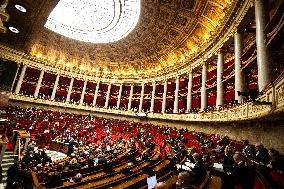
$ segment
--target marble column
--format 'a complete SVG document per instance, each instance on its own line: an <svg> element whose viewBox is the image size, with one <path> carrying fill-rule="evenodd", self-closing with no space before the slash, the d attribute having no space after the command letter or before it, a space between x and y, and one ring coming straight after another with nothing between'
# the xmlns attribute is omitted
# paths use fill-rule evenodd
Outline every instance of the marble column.
<svg viewBox="0 0 284 189"><path fill-rule="evenodd" d="M119 109L120 105L121 98L123 85L121 84L119 89L119 93L117 99L117 109Z"/></svg>
<svg viewBox="0 0 284 189"><path fill-rule="evenodd" d="M164 86L163 96L162 107L162 113L165 113L166 109L166 104L167 90L167 81L165 81Z"/></svg>
<svg viewBox="0 0 284 189"><path fill-rule="evenodd" d="M144 95L145 85L146 84L142 83L142 86L140 99L139 108L139 112L142 112L143 105Z"/></svg>
<svg viewBox="0 0 284 189"><path fill-rule="evenodd" d="M44 70L41 70L41 72L37 83L34 95L35 99L36 97L37 99L38 95L40 89L44 74Z"/></svg>
<svg viewBox="0 0 284 189"><path fill-rule="evenodd" d="M71 94L74 81L74 77L73 79L72 77L69 85L68 92L66 100L66 102L70 102L70 98Z"/></svg>
<svg viewBox="0 0 284 189"><path fill-rule="evenodd" d="M241 58L243 50L243 37L241 33L240 32L236 32L234 36L234 46L235 64L235 100L237 100L239 104L240 103L242 102L243 96L239 95L238 96L238 91L240 92L244 92L246 91L245 78L244 71L243 73L241 62Z"/></svg>
<svg viewBox="0 0 284 189"><path fill-rule="evenodd" d="M224 98L225 98L223 82L222 81L222 76L224 68L224 54L221 50L218 54L217 67L217 93L216 104L216 108L218 109L223 106L224 106Z"/></svg>
<svg viewBox="0 0 284 189"><path fill-rule="evenodd" d="M129 98L128 106L128 110L131 110L132 98L133 94L133 90L134 86L132 84L131 86Z"/></svg>
<svg viewBox="0 0 284 189"><path fill-rule="evenodd" d="M51 100L54 100L57 88L59 81L59 79L60 75L58 74L56 78L56 79L53 89L51 97Z"/></svg>
<svg viewBox="0 0 284 189"><path fill-rule="evenodd" d="M187 113L190 113L192 109L192 86L193 76L192 72L190 72L188 78L188 86L187 101Z"/></svg>
<svg viewBox="0 0 284 189"><path fill-rule="evenodd" d="M150 112L154 112L154 108L155 94L156 88L156 84L154 81L153 85L153 89L152 92L151 101Z"/></svg>
<svg viewBox="0 0 284 189"><path fill-rule="evenodd" d="M174 106L173 113L178 113L178 109L179 95L179 89L180 79L178 78L176 78L176 86L175 93Z"/></svg>
<svg viewBox="0 0 284 189"><path fill-rule="evenodd" d="M96 104L96 102L98 95L99 88L100 82L100 80L98 80L96 86L94 97L93 102L93 106L97 105Z"/></svg>
<svg viewBox="0 0 284 189"><path fill-rule="evenodd" d="M80 105L82 105L84 100L85 93L87 84L88 81L86 80L85 79L83 89L81 95L80 101Z"/></svg>
<svg viewBox="0 0 284 189"><path fill-rule="evenodd" d="M207 108L207 92L206 88L207 72L207 67L206 63L204 63L202 69L202 78L201 93L201 110L206 110Z"/></svg>
<svg viewBox="0 0 284 189"><path fill-rule="evenodd" d="M18 81L17 84L15 91L16 94L19 94L21 87L25 74L27 66L25 65L23 65L23 68L22 68L20 76Z"/></svg>
<svg viewBox="0 0 284 189"><path fill-rule="evenodd" d="M111 88L111 84L109 84L108 87L106 99L105 103L104 108L108 108L109 100Z"/></svg>
<svg viewBox="0 0 284 189"><path fill-rule="evenodd" d="M273 64L272 60L269 55L269 51L266 43L266 39L265 28L269 20L268 9L268 1L266 0L255 0L255 10L256 32L256 42L257 56L258 78L258 85L259 91L261 91L271 82L272 78Z"/></svg>

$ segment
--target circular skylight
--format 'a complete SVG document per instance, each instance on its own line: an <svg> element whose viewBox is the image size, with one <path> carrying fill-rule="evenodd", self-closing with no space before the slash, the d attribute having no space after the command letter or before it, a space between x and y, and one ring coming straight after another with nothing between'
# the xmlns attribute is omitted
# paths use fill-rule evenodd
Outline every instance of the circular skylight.
<svg viewBox="0 0 284 189"><path fill-rule="evenodd" d="M28 12L25 10L27 9L22 6L17 4L16 3L15 8L20 11L26 13L24 12Z"/></svg>
<svg viewBox="0 0 284 189"><path fill-rule="evenodd" d="M10 28L9 26L9 30L13 32L14 33L19 33L19 30L16 28L11 26Z"/></svg>
<svg viewBox="0 0 284 189"><path fill-rule="evenodd" d="M77 40L94 43L107 43L117 41L128 35L135 27L139 19L140 13L140 0L103 0L95 1L83 0L79 1L75 0L60 0L49 16L45 25L45 27L64 36Z"/></svg>

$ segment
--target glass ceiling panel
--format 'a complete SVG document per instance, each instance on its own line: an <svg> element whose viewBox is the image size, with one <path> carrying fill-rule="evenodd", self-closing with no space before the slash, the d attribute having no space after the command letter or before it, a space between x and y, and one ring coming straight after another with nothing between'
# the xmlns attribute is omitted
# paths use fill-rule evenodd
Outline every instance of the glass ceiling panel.
<svg viewBox="0 0 284 189"><path fill-rule="evenodd" d="M135 27L139 19L140 13L140 0L79 0L60 0L49 16L45 25L45 27L64 36L77 40L94 43L107 43L117 41L127 36Z"/></svg>

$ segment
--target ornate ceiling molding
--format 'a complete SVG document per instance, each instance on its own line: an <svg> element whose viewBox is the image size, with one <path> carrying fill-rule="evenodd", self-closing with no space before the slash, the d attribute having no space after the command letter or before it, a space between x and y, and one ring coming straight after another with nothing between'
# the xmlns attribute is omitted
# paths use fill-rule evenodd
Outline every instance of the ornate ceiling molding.
<svg viewBox="0 0 284 189"><path fill-rule="evenodd" d="M101 79L102 82L133 83L137 83L158 81L175 78L186 74L200 66L200 63L205 61L216 53L233 34L251 6L251 0L242 1L214 0L204 3L197 1L194 4L188 3L193 1L182 0L179 7L173 7L176 12L172 11L172 5L175 0L162 0L161 2L153 1L153 4L145 5L140 22L134 32L120 42L112 44L108 44L90 48L85 44L72 41L51 33L46 30L39 32L39 36L32 32L35 37L31 41L30 52L22 53L2 46L0 51L6 51L0 55L2 57L27 64L32 67L41 69L44 67L51 72L83 79L84 74L90 80L96 80ZM80 54L81 62L78 62L74 59L71 60L62 53L58 54L56 50L65 49L68 44L72 46L76 46L77 50L70 51L70 56ZM83 52L90 52L87 50L94 49L99 50L99 47L105 50L98 51L101 58L94 57L90 54L85 55ZM217 13L213 9L217 7L217 11L224 11L223 17L216 22L213 20ZM124 57L125 62L117 60L112 60L107 57L120 55ZM197 48L196 52L190 55L185 54L192 50L190 47ZM154 24L155 19L148 19L154 17L165 20ZM203 35L205 31L212 35L206 39ZM154 5L159 7L158 12L153 9ZM198 15L202 15L200 20L195 19ZM44 53L44 44L47 48L46 55ZM222 7L227 3L231 7ZM149 64L153 59L156 64ZM199 43L201 39L207 42ZM116 68L116 73L111 71ZM208 14L208 10L214 11ZM107 50L110 54L104 54ZM216 31L209 31L215 28ZM96 64L96 68L91 66ZM63 41L59 44L55 43Z"/></svg>

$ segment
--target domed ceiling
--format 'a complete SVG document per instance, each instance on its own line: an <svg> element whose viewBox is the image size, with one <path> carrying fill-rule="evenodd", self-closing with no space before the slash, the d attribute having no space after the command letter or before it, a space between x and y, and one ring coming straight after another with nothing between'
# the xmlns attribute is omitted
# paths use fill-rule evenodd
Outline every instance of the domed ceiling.
<svg viewBox="0 0 284 189"><path fill-rule="evenodd" d="M23 38L16 37L17 41L11 41L1 35L1 41L16 49L20 49L30 55L47 62L47 64L67 70L84 73L91 75L96 75L100 74L111 77L124 78L136 76L142 76L154 77L174 69L180 66L190 64L191 60L196 57L199 53L211 44L216 34L220 29L224 29L234 11L241 1L223 0L142 0L139 20L135 28L125 37L119 41L103 44L89 43L71 39L56 33L44 27L48 17L58 2L59 1L52 0L45 2L27 0L23 1L16 0L9 8L12 21L14 16L15 24L21 23L18 28L21 34L21 27L25 28ZM27 13L17 13L14 6L17 3L22 5L27 9ZM22 16L22 20L16 17Z"/></svg>

